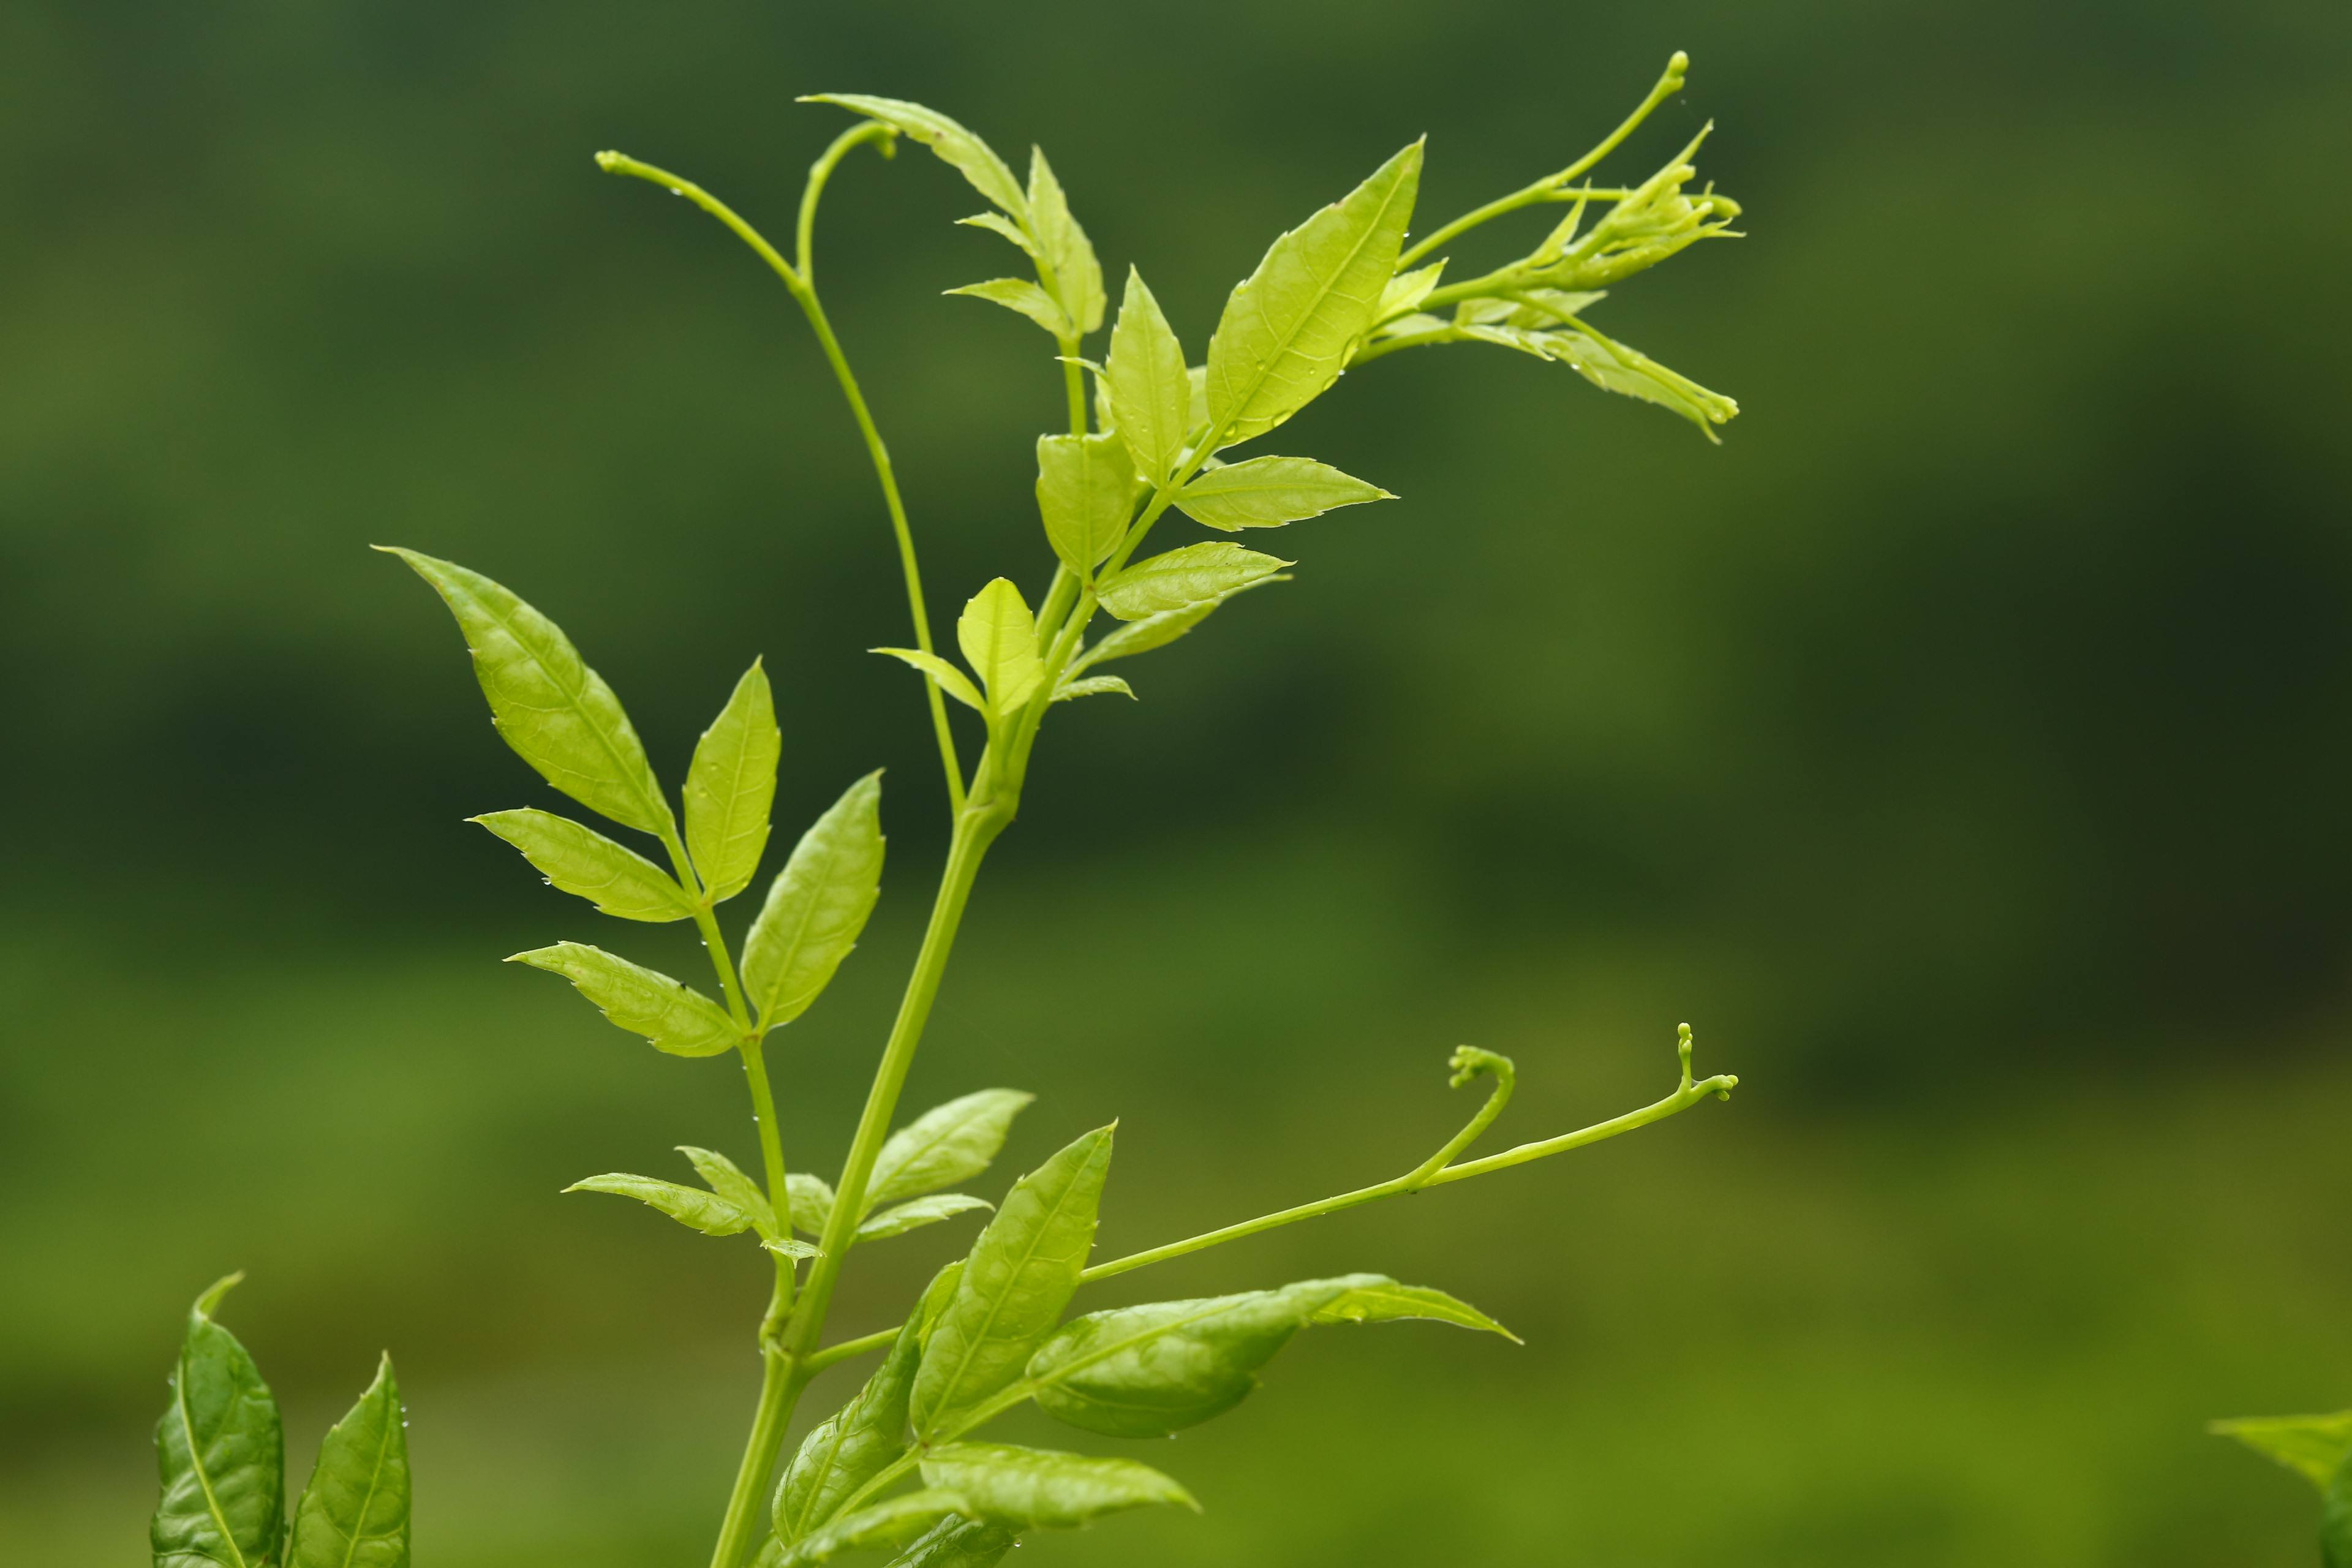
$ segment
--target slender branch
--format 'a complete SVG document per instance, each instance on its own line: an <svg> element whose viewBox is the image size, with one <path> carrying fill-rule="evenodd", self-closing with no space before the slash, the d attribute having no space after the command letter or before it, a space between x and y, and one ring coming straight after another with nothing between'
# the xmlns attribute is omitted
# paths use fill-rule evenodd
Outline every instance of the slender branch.
<svg viewBox="0 0 2352 1568"><path fill-rule="evenodd" d="M1570 166L1484 205L1443 226L1404 251L1398 262L1399 268L1409 267L1454 237L1492 219L1528 205L1552 199L1575 199L1551 194L1585 174L1622 142L1659 104L1682 88L1688 65L1687 54L1677 50L1643 102L1603 141Z"/></svg>
<svg viewBox="0 0 2352 1568"><path fill-rule="evenodd" d="M814 289L807 279L733 210L690 181L621 153L608 151L596 155L599 168L659 184L692 201L733 231L778 274L803 310L838 382L864 440L884 497L898 552L917 645L925 653L935 653L911 531L889 456L859 386ZM962 775L941 692L927 673L924 686L947 784L951 812L961 812L965 795ZM803 222L814 226L814 197L803 195ZM812 170L813 180L820 170L829 177L832 165L822 159Z"/></svg>
<svg viewBox="0 0 2352 1568"><path fill-rule="evenodd" d="M868 141L880 142L879 153L887 159L895 154L896 128L877 121L865 120L840 134L811 167L802 199L796 226L796 249L797 269L803 285L813 290L814 284L813 252L814 221L821 196L835 169L850 151Z"/></svg>

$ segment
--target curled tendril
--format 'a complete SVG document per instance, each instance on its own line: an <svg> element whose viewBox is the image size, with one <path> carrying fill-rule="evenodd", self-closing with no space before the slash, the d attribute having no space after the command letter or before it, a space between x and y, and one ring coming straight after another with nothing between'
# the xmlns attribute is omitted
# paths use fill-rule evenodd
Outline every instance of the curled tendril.
<svg viewBox="0 0 2352 1568"><path fill-rule="evenodd" d="M1464 1044L1456 1048L1447 1062L1453 1070L1448 1086L1456 1089L1465 1088L1482 1075L1491 1075L1496 1080L1486 1103L1455 1136L1405 1179L1407 1191L1424 1184L1473 1144L1498 1117L1513 1093L1516 1083L1516 1067L1508 1057Z"/></svg>
<svg viewBox="0 0 2352 1568"><path fill-rule="evenodd" d="M1694 1079L1692 1066L1694 1040L1691 1026L1685 1022L1677 1026L1677 1051L1681 1074L1681 1092L1687 1093L1699 1087ZM1708 1081L1716 1097L1726 1101L1729 1100L1731 1090L1738 1085L1737 1075L1717 1075Z"/></svg>

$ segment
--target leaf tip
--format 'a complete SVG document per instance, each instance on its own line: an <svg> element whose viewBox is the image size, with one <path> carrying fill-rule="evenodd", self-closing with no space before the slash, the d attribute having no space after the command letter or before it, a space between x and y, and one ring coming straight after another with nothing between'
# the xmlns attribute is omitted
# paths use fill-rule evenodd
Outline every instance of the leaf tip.
<svg viewBox="0 0 2352 1568"><path fill-rule="evenodd" d="M237 1270L217 1280L205 1290L196 1300L192 1308L193 1315L209 1321L222 1300L246 1279L244 1270Z"/></svg>

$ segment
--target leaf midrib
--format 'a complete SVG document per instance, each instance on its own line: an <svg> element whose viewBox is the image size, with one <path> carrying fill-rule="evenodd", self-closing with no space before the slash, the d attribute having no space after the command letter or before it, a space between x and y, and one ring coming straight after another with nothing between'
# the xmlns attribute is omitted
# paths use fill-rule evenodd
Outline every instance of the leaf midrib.
<svg viewBox="0 0 2352 1568"><path fill-rule="evenodd" d="M1235 403L1227 426L1243 420L1252 400L1257 395L1277 363L1290 351L1318 306L1333 292L1334 281L1363 252L1393 205L1401 180L1394 182L1371 222L1338 266L1321 282L1311 305L1302 311L1287 334L1281 339L1274 353L1260 361L1255 376Z"/></svg>
<svg viewBox="0 0 2352 1568"><path fill-rule="evenodd" d="M187 1405L186 1388L189 1369L186 1356L184 1351L174 1390L174 1400L182 1423L183 1434L187 1442L191 1467L205 1500L208 1512L235 1561L228 1568L247 1568L247 1563L217 1500L205 1467Z"/></svg>
<svg viewBox="0 0 2352 1568"><path fill-rule="evenodd" d="M609 733L588 711L583 703L584 684L576 689L568 686L525 637L517 631L513 620L469 589L466 591L486 616L511 638L536 668L543 671L574 712L586 722L606 755L623 777L625 789L657 821L674 821L667 801L646 792L646 779L629 779L631 760L621 755ZM589 668L583 658L581 667L585 673ZM644 763L642 755L635 761Z"/></svg>
<svg viewBox="0 0 2352 1568"><path fill-rule="evenodd" d="M959 1388L979 1347L986 1342L1011 1291L1009 1287L991 1303L982 1326L982 1331L969 1339L950 1377L947 1381L947 1387L951 1392ZM1042 1240L1078 1185L1077 1176L1074 1177L1053 1204L1045 1222L1037 1227L1036 1236L1022 1256L1022 1260L1013 1276L1016 1280L1035 1258ZM1086 1164L1092 1165L1094 1155L1090 1152ZM948 1410L954 1410L960 1406L950 1405ZM949 1411L934 1412L944 1415ZM1077 1175L1084 1175L1084 1166Z"/></svg>

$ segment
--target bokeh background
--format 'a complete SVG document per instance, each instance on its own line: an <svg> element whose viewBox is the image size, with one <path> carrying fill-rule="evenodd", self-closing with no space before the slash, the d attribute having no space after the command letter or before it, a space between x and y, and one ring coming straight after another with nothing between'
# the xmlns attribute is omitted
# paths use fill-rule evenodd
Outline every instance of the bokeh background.
<svg viewBox="0 0 2352 1568"><path fill-rule="evenodd" d="M0 1561L73 1568L143 1563L154 1419L185 1301L229 1268L252 1271L227 1310L288 1404L296 1469L389 1345L414 1407L420 1561L437 1568L701 1563L751 1400L760 1257L560 1186L604 1169L680 1174L672 1144L753 1148L734 1071L653 1054L501 954L569 935L693 973L680 933L601 922L461 817L551 796L494 739L445 613L373 541L450 554L510 583L562 622L620 690L670 776L754 653L775 673L787 739L781 833L886 763L891 869L866 947L782 1049L793 1155L836 1163L935 874L943 814L912 681L861 648L904 639L903 605L864 458L789 300L735 242L688 207L590 165L610 145L694 174L777 231L838 114L794 93L866 89L932 101L1014 153L1045 143L1115 276L1139 261L1194 351L1266 241L1415 134L1432 134L1422 227L1561 163L1612 125L1681 46L1694 82L1613 168L1638 174L1713 118L1703 169L1748 205L1750 239L1705 247L1622 289L1595 320L1746 406L1718 450L1675 419L1500 350L1398 355L1351 378L1283 438L1405 498L1291 529L1298 577L1131 669L1143 700L1056 713L1022 822L992 862L908 1103L1001 1082L1042 1092L985 1192L1082 1129L1124 1117L1101 1246L1121 1251L1404 1169L1457 1122L1440 1064L1457 1040L1514 1053L1526 1084L1500 1137L1557 1132L1663 1093L1681 1018L1738 1098L1578 1156L1287 1231L1101 1289L1097 1303L1369 1268L1454 1289L1521 1330L1526 1350L1427 1325L1307 1336L1241 1413L1149 1452L1209 1506L1031 1545L1034 1563L2302 1565L2315 1510L2303 1482L2200 1432L2207 1417L2352 1404L2352 545L2346 472L2352 10L2316 0L1549 6L1532 0L843 6L22 0L0 10L0 682L9 832L0 922ZM1059 384L1032 327L940 289L1008 269L956 176L920 153L851 163L829 197L820 272L901 462L939 616L1005 563L1041 583L1029 441L1059 418ZM861 1253L837 1321L869 1329L969 1233L969 1221Z"/></svg>

